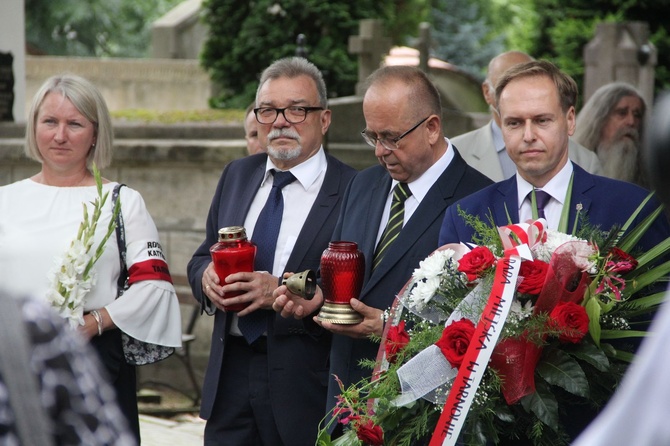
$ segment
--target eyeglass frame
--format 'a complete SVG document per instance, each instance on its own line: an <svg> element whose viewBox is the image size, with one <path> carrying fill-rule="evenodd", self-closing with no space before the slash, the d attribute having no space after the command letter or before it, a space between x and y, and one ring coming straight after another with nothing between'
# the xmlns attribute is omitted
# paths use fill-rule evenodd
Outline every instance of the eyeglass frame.
<svg viewBox="0 0 670 446"><path fill-rule="evenodd" d="M433 115L430 115L425 118L421 120L411 128L400 135L396 137L392 138L384 137L380 139L377 135L374 139L366 133L367 129L361 130L361 134L366 143L375 149L378 142L387 150L393 151L398 149L398 142L408 135L429 119ZM384 140L392 142L395 147L391 148L384 144Z"/></svg>
<svg viewBox="0 0 670 446"><path fill-rule="evenodd" d="M315 111L321 111L326 109L323 107L301 106L291 106L282 108L270 107L262 107L254 108L253 110L256 120L259 124L266 125L274 124L276 121L280 113L287 122L291 124L299 124L305 121L309 113ZM285 116L285 110L292 109L303 109L305 112L304 118L300 121L296 122L292 121ZM272 122L261 122L259 119L258 112L261 110L275 110L275 117Z"/></svg>

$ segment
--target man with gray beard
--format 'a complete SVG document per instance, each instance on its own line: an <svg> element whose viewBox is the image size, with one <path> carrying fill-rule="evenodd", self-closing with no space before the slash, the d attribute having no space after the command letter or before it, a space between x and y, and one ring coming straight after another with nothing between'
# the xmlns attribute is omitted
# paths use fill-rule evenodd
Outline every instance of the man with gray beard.
<svg viewBox="0 0 670 446"><path fill-rule="evenodd" d="M600 87L584 105L577 117L577 127L573 138L584 146L596 152L603 166L603 172L605 176L634 183L644 187L648 187L641 160L642 135L646 105L640 93L632 86L623 82L614 82Z"/></svg>
<svg viewBox="0 0 670 446"><path fill-rule="evenodd" d="M204 446L223 445L308 446L315 445L318 425L325 411L331 334L309 318L300 320L284 318L272 311L273 293L283 273L318 269L322 253L327 248L336 223L345 188L356 171L324 152L322 141L331 121L331 112L327 108L326 87L320 72L313 64L300 57L277 60L261 74L254 110L260 144L268 152L248 156L231 162L223 171L207 218L205 239L188 264L188 276L193 293L206 314L215 316L209 361L204 380L200 416L206 420ZM216 242L219 228L242 225L257 249L253 272L238 272L220 278L214 269L209 250Z"/></svg>

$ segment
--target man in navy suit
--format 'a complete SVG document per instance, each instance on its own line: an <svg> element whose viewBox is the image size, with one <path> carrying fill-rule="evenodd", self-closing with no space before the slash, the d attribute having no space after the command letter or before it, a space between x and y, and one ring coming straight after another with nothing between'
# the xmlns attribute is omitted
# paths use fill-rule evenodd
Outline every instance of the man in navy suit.
<svg viewBox="0 0 670 446"><path fill-rule="evenodd" d="M333 239L356 242L365 257L364 284L359 298L351 301L352 307L365 318L359 324L347 325L319 322L325 328L334 333L330 361L330 381L328 395L328 408L332 409L340 392L335 375L347 386L371 375L372 370L360 366L359 360L376 358L379 344L368 339L371 334L381 336L384 327L383 312L391 306L396 296L420 262L438 247L437 240L440 226L446 206L492 183L488 178L466 164L454 146L444 137L441 120L442 110L438 91L426 75L419 68L404 66L388 66L379 69L370 76L363 104L366 127L362 136L374 149L380 165L363 170L351 182L346 193ZM385 251L381 260L375 255L390 217L394 191L399 182L408 185L410 195L404 203L404 213L401 232ZM273 308L284 316L300 318L312 313L324 300L319 290L315 299L307 301L288 294L284 286L276 290L277 299Z"/></svg>
<svg viewBox="0 0 670 446"><path fill-rule="evenodd" d="M200 416L207 420L204 445L312 445L316 442L317 428L325 409L331 334L308 318L302 320L286 319L271 311L272 295L283 272L318 268L322 252L326 249L336 222L345 189L355 170L325 153L321 142L331 122L331 112L327 108L326 88L321 73L314 65L301 57L278 60L263 72L257 92L255 113L258 121L258 136L267 153L254 155L231 162L224 170L213 198L206 225L206 238L189 263L188 276L194 295L207 313L215 316L210 356L205 378ZM221 227L243 225L253 241L264 206L272 191L274 181L287 170L296 178L279 192L283 197L283 210L271 272L234 273L220 281L213 268L209 248L217 242L217 232ZM264 334L250 344L243 336L243 318L254 314L261 317ZM238 313L226 312L223 307L242 303L250 305ZM240 296L229 296L242 291Z"/></svg>
<svg viewBox="0 0 670 446"><path fill-rule="evenodd" d="M533 189L547 192L550 197L544 211L550 228L557 229L563 213L567 214L567 228L571 231L578 213L586 216L590 225L599 225L604 231L616 224L622 225L650 192L631 184L589 174L568 159L568 139L575 131L575 106L577 98L577 86L573 79L563 73L554 65L546 61L533 61L513 67L503 75L496 87L496 96L506 148L517 169L517 174L509 179L495 184L449 207L446 212L439 239L440 244L471 241L473 229L466 225L458 209L479 217L486 222L490 212L497 226L508 224L508 214L514 223L531 219L530 193ZM647 250L670 234L667 220L662 215L647 232L638 247ZM658 200L652 198L640 214L636 224L659 206Z"/></svg>
<svg viewBox="0 0 670 446"><path fill-rule="evenodd" d="M491 215L497 226L508 225L508 217L515 223L531 219L533 211L529 195L533 189L549 193L549 201L543 208L550 228L557 229L564 213L567 217L567 231L571 231L578 213L585 215L590 225L598 225L604 230L609 230L614 224L623 225L650 192L635 185L590 174L568 160L568 137L573 134L575 127L575 106L577 95L577 84L549 61L532 61L512 68L504 74L496 87L497 103L502 122L502 131L508 153L516 165L517 175L488 187L458 202L447 209L439 236L439 244L471 242L474 230L466 224L459 212L477 216L486 223ZM574 439L595 416L595 409L576 403L563 416L568 435ZM662 212L638 244L639 249L648 250L670 235L670 225ZM643 209L633 227L659 206L658 200L652 198ZM515 440L509 443L517 445L526 444Z"/></svg>

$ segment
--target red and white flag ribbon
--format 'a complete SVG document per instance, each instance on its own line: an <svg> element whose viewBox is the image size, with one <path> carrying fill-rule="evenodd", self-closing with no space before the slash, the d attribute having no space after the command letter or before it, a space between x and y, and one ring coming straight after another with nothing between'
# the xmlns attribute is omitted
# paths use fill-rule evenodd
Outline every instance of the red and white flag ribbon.
<svg viewBox="0 0 670 446"><path fill-rule="evenodd" d="M499 229L505 250L505 256L497 262L493 284L487 303L477 325L473 336L448 396L447 401L432 436L429 446L450 446L455 445L462 429L468 413L510 310L514 298L519 270L522 260L532 260L530 247L541 241L544 236L544 225L542 221L529 224L510 225Z"/></svg>

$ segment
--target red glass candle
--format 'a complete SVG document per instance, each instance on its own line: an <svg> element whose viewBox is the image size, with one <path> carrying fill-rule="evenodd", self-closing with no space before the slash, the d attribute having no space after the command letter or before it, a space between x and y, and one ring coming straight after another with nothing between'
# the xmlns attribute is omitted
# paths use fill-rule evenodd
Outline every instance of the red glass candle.
<svg viewBox="0 0 670 446"><path fill-rule="evenodd" d="M340 241L329 242L329 246L323 253L321 259L321 272L323 292L326 301L334 303L348 304L351 298L358 298L362 288L365 264L364 257L361 251L357 249L356 242Z"/></svg>
<svg viewBox="0 0 670 446"><path fill-rule="evenodd" d="M219 241L210 248L210 253L214 264L214 268L219 278L221 284L225 284L225 278L231 274L238 272L253 272L257 246L247 239L245 228L241 226L222 227L219 231ZM240 311L250 304L248 303L224 306L225 311ZM226 298L236 296L242 294L242 292L235 293L227 293Z"/></svg>

